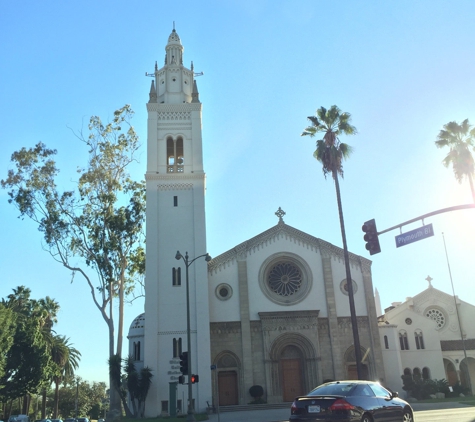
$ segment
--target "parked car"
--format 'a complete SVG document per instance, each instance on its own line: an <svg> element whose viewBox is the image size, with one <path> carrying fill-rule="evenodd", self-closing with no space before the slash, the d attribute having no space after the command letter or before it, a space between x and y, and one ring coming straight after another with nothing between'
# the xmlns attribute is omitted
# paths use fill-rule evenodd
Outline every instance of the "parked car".
<svg viewBox="0 0 475 422"><path fill-rule="evenodd" d="M67 418L63 421L66 422L77 422L75 418Z"/></svg>
<svg viewBox="0 0 475 422"><path fill-rule="evenodd" d="M328 382L317 387L304 396L296 397L291 407L291 414L289 418L289 422L337 421L342 422L369 422L388 421L413 422L413 411L409 403L399 398L397 392L391 392L383 387L378 382L349 380L343 381Z"/></svg>
<svg viewBox="0 0 475 422"><path fill-rule="evenodd" d="M51 422L63 422L62 419L51 419Z"/></svg>
<svg viewBox="0 0 475 422"><path fill-rule="evenodd" d="M75 419L78 421L76 422L90 422L88 418L84 417L80 418Z"/></svg>

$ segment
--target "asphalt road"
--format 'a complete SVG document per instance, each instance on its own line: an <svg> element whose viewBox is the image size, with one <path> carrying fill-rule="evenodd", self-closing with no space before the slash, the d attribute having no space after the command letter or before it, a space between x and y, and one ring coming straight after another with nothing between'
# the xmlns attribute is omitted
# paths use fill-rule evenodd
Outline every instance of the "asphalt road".
<svg viewBox="0 0 475 422"><path fill-rule="evenodd" d="M440 421L451 422L475 422L475 407L471 406L467 406L459 403L449 402L451 403L438 403L434 404L418 403L412 403L414 411L414 416L415 422L436 422ZM233 412L228 412L217 414L213 414L208 417L211 422L288 422L288 418L290 409L268 409L266 410L260 410Z"/></svg>

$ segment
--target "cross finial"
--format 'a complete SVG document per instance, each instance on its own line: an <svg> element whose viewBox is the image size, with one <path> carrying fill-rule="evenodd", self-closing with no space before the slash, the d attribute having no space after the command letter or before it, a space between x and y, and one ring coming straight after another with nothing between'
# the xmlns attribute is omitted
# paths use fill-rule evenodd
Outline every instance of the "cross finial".
<svg viewBox="0 0 475 422"><path fill-rule="evenodd" d="M433 279L434 278L432 278L428 275L426 279L428 281L429 285L429 287L432 287L431 282Z"/></svg>
<svg viewBox="0 0 475 422"><path fill-rule="evenodd" d="M286 214L281 208L280 206L277 211L276 213L275 211L275 215L279 218L279 223L283 223L284 222L282 217Z"/></svg>

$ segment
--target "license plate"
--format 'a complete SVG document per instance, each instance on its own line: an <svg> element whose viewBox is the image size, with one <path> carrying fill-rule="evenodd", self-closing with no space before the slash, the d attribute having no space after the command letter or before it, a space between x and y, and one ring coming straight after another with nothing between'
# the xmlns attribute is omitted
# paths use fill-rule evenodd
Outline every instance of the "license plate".
<svg viewBox="0 0 475 422"><path fill-rule="evenodd" d="M320 411L320 406L318 405L311 405L309 406L308 407L308 413L319 413Z"/></svg>

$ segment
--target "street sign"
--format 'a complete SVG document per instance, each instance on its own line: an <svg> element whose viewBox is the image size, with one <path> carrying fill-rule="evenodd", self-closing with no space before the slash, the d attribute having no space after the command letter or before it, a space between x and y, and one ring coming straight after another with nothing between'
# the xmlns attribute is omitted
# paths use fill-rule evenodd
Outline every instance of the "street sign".
<svg viewBox="0 0 475 422"><path fill-rule="evenodd" d="M426 238L434 235L432 224L428 224L421 227L401 234L395 237L396 247L400 247Z"/></svg>

